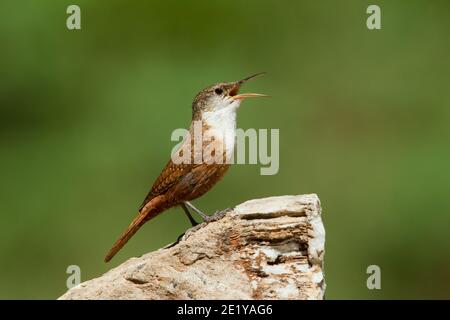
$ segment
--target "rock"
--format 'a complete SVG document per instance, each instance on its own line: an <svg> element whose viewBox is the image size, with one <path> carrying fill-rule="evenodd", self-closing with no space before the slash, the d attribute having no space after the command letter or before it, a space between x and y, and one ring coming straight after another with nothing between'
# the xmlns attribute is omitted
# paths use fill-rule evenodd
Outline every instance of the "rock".
<svg viewBox="0 0 450 320"><path fill-rule="evenodd" d="M137 258L132 258L98 278L83 283L71 289L58 299L323 299L325 288L323 267L325 232L321 219L321 210L319 198L314 194L309 195L283 196L252 200L239 205L224 215L220 220L202 224L188 231L176 245L160 249Z"/></svg>

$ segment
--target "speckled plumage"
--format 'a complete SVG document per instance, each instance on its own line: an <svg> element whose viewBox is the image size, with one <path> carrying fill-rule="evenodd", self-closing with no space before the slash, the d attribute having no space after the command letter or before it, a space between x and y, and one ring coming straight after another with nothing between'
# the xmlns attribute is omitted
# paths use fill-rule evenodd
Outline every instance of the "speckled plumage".
<svg viewBox="0 0 450 320"><path fill-rule="evenodd" d="M226 156L224 151L222 164L194 163L194 153L191 157L191 163L187 164L183 163L175 164L171 159L167 164L158 177L152 187L139 209L140 212L145 212L146 206L154 197L161 196L164 200L147 213L149 219L156 215L162 211L186 201L189 201L198 198L211 189L222 177L228 169L230 165L225 163ZM216 139L214 143L222 144L221 139ZM190 149L193 150L193 145ZM222 148L218 146L217 149Z"/></svg>

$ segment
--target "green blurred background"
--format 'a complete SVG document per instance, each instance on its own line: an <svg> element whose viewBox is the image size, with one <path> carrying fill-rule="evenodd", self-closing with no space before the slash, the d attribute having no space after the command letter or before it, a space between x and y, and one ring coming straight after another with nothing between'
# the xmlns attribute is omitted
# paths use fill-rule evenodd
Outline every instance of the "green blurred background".
<svg viewBox="0 0 450 320"><path fill-rule="evenodd" d="M327 236L325 261L328 299L368 298L450 298L450 170L449 9L449 1L175 1L29 1L3 0L0 5L0 227L0 298L54 299L66 291L67 265L80 265L82 280L94 278L128 258L154 250L175 240L190 225L180 209L172 209L146 225L108 266L102 262L105 253L135 215L136 210L170 155L172 129L189 126L192 97L202 88L215 82L235 80L262 70L269 74L246 86L249 90L271 94L271 99L245 102L238 115L239 128L280 128L280 171L275 176L260 176L258 165L235 165L221 183L195 203L209 213L250 199L275 195L317 193L321 199ZM372 32L366 28L366 7L377 3L382 9L382 30ZM66 30L67 5L77 3L81 8L82 31ZM366 268L373 263L382 267L382 290L368 290Z"/></svg>

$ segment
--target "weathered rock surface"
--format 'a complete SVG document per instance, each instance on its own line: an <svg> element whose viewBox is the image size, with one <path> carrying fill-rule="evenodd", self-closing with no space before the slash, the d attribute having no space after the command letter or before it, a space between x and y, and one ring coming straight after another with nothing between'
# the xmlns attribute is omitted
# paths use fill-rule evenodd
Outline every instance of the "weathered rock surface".
<svg viewBox="0 0 450 320"><path fill-rule="evenodd" d="M187 232L180 242L173 247L160 249L137 258L132 258L98 278L82 283L66 292L60 299L323 299L325 288L323 267L325 232L321 219L320 201L314 193L310 195L284 196L251 200L237 206L218 221L202 224Z"/></svg>

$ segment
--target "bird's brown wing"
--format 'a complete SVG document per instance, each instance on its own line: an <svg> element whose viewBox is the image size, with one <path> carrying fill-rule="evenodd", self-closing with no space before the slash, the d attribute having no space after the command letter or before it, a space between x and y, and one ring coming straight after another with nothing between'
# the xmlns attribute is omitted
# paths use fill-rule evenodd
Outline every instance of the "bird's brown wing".
<svg viewBox="0 0 450 320"><path fill-rule="evenodd" d="M150 191L141 205L139 211L152 199L157 196L165 193L178 182L188 173L201 164L185 164L183 163L179 164L175 164L170 160L153 185Z"/></svg>
<svg viewBox="0 0 450 320"><path fill-rule="evenodd" d="M139 214L115 243L105 258L105 262L109 261L127 242L145 222L159 214L161 209L167 208L167 202L166 195L168 192L172 196L177 196L189 200L194 199L210 189L223 175L228 168L230 164L212 165L203 163L199 164L181 164L177 165L170 161L155 182L151 190L145 199L139 210ZM172 204L176 204L177 198Z"/></svg>

